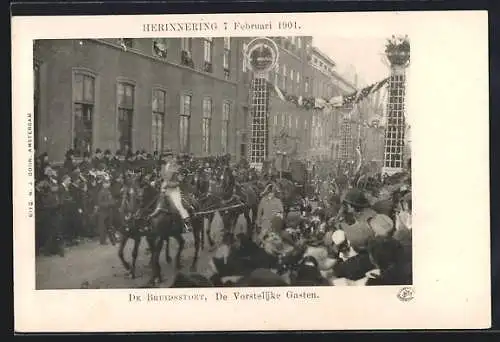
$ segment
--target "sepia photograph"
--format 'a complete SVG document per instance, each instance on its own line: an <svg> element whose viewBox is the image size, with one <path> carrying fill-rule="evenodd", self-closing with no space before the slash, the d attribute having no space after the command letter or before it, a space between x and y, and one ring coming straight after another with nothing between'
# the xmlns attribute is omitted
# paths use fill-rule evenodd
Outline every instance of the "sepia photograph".
<svg viewBox="0 0 500 342"><path fill-rule="evenodd" d="M163 287L391 285L412 285L411 192L411 154L410 127L405 105L406 73L410 65L410 41L408 35L365 40L371 54L361 55L360 45L334 37L286 36L262 37L147 38L34 40L34 145L36 152L36 289ZM364 62L373 69L363 75L366 66L340 62Z"/></svg>
<svg viewBox="0 0 500 342"><path fill-rule="evenodd" d="M480 12L275 13L100 16L14 17L12 31L14 276L16 329L24 332L237 331L482 328L490 325L488 41L487 14ZM474 179L474 186L464 186L466 179Z"/></svg>

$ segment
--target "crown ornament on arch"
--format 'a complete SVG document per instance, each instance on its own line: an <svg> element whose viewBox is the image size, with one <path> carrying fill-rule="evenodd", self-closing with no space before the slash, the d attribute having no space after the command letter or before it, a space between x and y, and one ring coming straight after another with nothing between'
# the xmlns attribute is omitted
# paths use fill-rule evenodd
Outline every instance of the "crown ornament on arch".
<svg viewBox="0 0 500 342"><path fill-rule="evenodd" d="M392 35L390 39L387 40L385 47L385 52L386 56L390 63L394 66L400 66L405 67L409 65L410 61L410 44L409 39L407 35L401 36Z"/></svg>

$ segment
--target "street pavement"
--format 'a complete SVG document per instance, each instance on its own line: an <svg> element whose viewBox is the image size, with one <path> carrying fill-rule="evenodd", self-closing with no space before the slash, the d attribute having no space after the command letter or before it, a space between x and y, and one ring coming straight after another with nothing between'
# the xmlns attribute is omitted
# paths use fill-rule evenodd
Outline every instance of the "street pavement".
<svg viewBox="0 0 500 342"><path fill-rule="evenodd" d="M147 249L147 243L143 238L139 251L136 267L136 279L131 279L118 258L118 245L100 245L98 241L85 241L76 246L67 248L64 257L57 256L41 256L36 258L36 289L43 289L117 288L136 288L144 286L150 278L151 272L149 265L150 255ZM194 243L192 234L185 234L186 246L181 256L182 266L181 271L189 271L194 254ZM166 264L165 247L160 257L160 263L164 282L158 286L163 287L170 286L175 277L176 271L173 264ZM209 251L208 242L205 237L205 247L200 253L197 271L204 275L210 275L209 261L213 253ZM212 223L212 237L217 244L222 238L222 225L220 217L217 213ZM129 240L124 252L126 261L132 261L131 253L134 241ZM170 254L173 259L178 249L176 240L170 239ZM246 229L246 223L242 215L238 220L236 228L237 232Z"/></svg>

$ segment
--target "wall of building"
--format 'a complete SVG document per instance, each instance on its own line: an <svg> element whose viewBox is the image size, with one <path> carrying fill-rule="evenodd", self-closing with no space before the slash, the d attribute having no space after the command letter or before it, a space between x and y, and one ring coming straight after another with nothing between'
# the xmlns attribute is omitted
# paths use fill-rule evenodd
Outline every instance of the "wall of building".
<svg viewBox="0 0 500 342"><path fill-rule="evenodd" d="M180 94L192 94L192 103L190 129L191 152L201 155L201 122L203 97L210 96L213 102L211 137L212 154L220 152L222 144L220 135L222 119L222 106L224 101L231 101L232 107L229 126L229 152L235 153L237 149L236 129L238 121L237 98L238 57L242 53L237 51L238 45L236 41L231 48L231 75L234 80L225 80L222 67L223 39L214 39L213 73L209 74L199 71L203 60L203 47L201 39L193 39L193 58L196 70L180 65L180 39L169 39L167 61L152 57L152 39L139 39L134 42L134 48L125 51L117 44L94 40L46 40L38 41L35 56L40 62L40 102L39 107L40 125L37 139L39 152L47 152L52 160L61 160L66 150L72 146L73 111L72 88L74 72L83 71L95 77L95 103L93 127L93 151L97 148L116 150L118 146L117 115L117 82L123 80L135 84L135 90L132 141L132 150L145 149L151 152L152 108L152 89L158 87L166 91L166 115L164 123L164 147L176 149L179 147L179 130Z"/></svg>

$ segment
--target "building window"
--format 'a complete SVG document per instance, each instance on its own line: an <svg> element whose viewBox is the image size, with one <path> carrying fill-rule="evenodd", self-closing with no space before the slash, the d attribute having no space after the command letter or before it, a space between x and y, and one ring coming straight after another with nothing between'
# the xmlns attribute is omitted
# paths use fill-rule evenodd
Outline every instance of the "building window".
<svg viewBox="0 0 500 342"><path fill-rule="evenodd" d="M203 71L210 73L213 71L212 65L213 47L213 38L209 37L205 37L207 38L204 38L204 62Z"/></svg>
<svg viewBox="0 0 500 342"><path fill-rule="evenodd" d="M305 93L308 93L309 91L309 78L307 77L305 77L304 86Z"/></svg>
<svg viewBox="0 0 500 342"><path fill-rule="evenodd" d="M117 97L118 101L118 124L119 146L120 150L124 151L128 149L132 149L132 131L133 123L134 101L134 87L132 84L124 83L118 83Z"/></svg>
<svg viewBox="0 0 500 342"><path fill-rule="evenodd" d="M163 151L163 141L164 121L166 109L166 93L161 90L153 90L152 107L152 151Z"/></svg>
<svg viewBox="0 0 500 342"><path fill-rule="evenodd" d="M274 75L274 84L277 85L279 84L279 76L278 72L275 72Z"/></svg>
<svg viewBox="0 0 500 342"><path fill-rule="evenodd" d="M74 109L73 118L73 147L76 156L81 156L85 152L92 152L93 120L95 101L95 81L94 77L81 73L77 73L74 75L73 86L73 111Z"/></svg>
<svg viewBox="0 0 500 342"><path fill-rule="evenodd" d="M222 153L227 153L228 151L228 147L229 143L228 138L229 125L230 115L230 103L226 101L223 104L222 118L222 122L221 139Z"/></svg>
<svg viewBox="0 0 500 342"><path fill-rule="evenodd" d="M202 151L205 153L210 153L211 126L212 112L212 102L211 98L203 98L203 108L202 131Z"/></svg>
<svg viewBox="0 0 500 342"><path fill-rule="evenodd" d="M292 68L290 71L290 78L292 82L295 78L294 75L294 71Z"/></svg>
<svg viewBox="0 0 500 342"><path fill-rule="evenodd" d="M180 100L180 108L179 127L180 151L184 153L189 152L189 132L190 128L191 106L192 99L191 95L181 95Z"/></svg>
<svg viewBox="0 0 500 342"><path fill-rule="evenodd" d="M230 78L230 51L231 53L230 44L230 38L225 36L224 41L224 50L223 61L224 75L225 79L229 80Z"/></svg>
<svg viewBox="0 0 500 342"><path fill-rule="evenodd" d="M302 47L302 39L299 37L297 37L297 45L298 49L301 49Z"/></svg>
<svg viewBox="0 0 500 342"><path fill-rule="evenodd" d="M297 71L296 76L296 81L299 85L300 81L300 72Z"/></svg>
<svg viewBox="0 0 500 342"><path fill-rule="evenodd" d="M167 57L167 38L154 38L152 47L153 49L153 54L154 56L159 58L166 59Z"/></svg>
<svg viewBox="0 0 500 342"><path fill-rule="evenodd" d="M286 65L283 65L282 82L282 87L285 91L286 89L286 84L287 74Z"/></svg>
<svg viewBox="0 0 500 342"><path fill-rule="evenodd" d="M181 64L187 66L191 68L194 68L194 63L192 57L192 38L181 38Z"/></svg>

